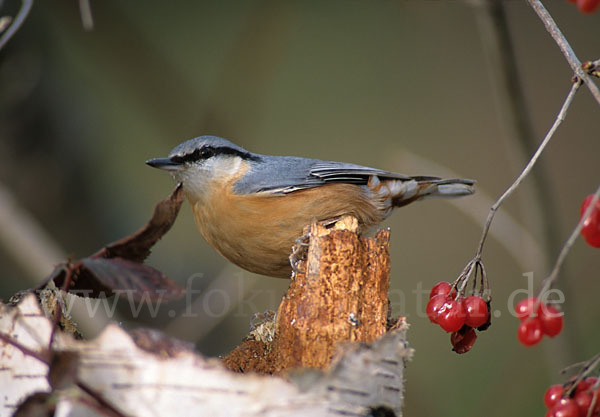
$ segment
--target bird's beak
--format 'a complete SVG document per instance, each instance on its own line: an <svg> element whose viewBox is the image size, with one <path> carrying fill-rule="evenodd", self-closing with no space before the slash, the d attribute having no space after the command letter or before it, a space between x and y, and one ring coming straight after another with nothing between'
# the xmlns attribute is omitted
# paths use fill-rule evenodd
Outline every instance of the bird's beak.
<svg viewBox="0 0 600 417"><path fill-rule="evenodd" d="M150 166L155 168L167 170L171 171L176 170L180 168L181 164L177 162L172 161L170 158L157 158L146 161L145 163Z"/></svg>

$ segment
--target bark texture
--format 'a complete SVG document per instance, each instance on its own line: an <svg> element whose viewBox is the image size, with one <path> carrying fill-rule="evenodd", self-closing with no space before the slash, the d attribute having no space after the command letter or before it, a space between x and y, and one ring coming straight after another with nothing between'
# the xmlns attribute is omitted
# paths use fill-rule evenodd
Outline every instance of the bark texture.
<svg viewBox="0 0 600 417"><path fill-rule="evenodd" d="M403 318L392 320L388 318L389 256L389 231L380 231L372 238L358 237L356 219L346 217L329 229L313 223L307 231L307 245L300 245L295 252L301 260L277 313L267 312L256 316L246 340L224 359L205 358L186 343L175 340L155 330L142 329L128 332L111 323L95 340L79 340L72 334L57 329L44 312L54 317L55 308L41 307L39 299L33 294L26 294L14 305L0 305L0 417L12 415L99 416L154 416L158 415L272 417L328 416L402 416L405 365L412 355L405 338L408 326Z"/></svg>
<svg viewBox="0 0 600 417"><path fill-rule="evenodd" d="M390 232L382 229L372 238L358 236L358 223L354 217L345 217L330 228L314 223L305 232L306 241L295 249L293 253L306 252L298 264L297 270L279 307L273 329L272 343L267 342L256 345L256 341L265 339L251 336L225 358L224 362L229 369L237 371L278 374L294 368L308 367L323 369L329 365L340 342L373 342L383 335L394 323L388 323L388 298L390 265L389 256ZM261 356L260 364L255 360ZM264 352L259 352L260 348L265 348Z"/></svg>

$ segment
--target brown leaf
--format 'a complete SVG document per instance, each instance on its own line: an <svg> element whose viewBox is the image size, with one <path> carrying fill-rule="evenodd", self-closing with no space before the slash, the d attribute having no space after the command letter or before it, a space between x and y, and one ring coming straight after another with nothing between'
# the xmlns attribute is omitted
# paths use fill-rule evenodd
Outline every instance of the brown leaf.
<svg viewBox="0 0 600 417"><path fill-rule="evenodd" d="M149 222L136 232L128 236L110 244L91 257L113 258L117 257L140 263L144 261L150 253L152 246L166 234L172 226L177 216L183 201L183 196L182 185L179 184L168 199L160 201L155 207L153 215Z"/></svg>
<svg viewBox="0 0 600 417"><path fill-rule="evenodd" d="M102 258L85 258L80 261L81 265L79 276L74 280L75 284L69 288L69 291L80 289L101 288L105 291L106 297L122 292L130 293L134 300L167 301L178 298L183 294L184 290L173 281L161 272L149 266L119 258L106 259Z"/></svg>
<svg viewBox="0 0 600 417"><path fill-rule="evenodd" d="M153 215L146 225L133 234L110 244L89 257L73 262L67 262L57 266L54 270L36 289L42 289L51 279L58 288L64 285L66 277L71 276L67 291L86 297L109 297L118 292L130 291L136 300L143 300L146 293L151 301L162 300L166 301L177 298L183 294L184 290L158 270L142 264L143 260L150 254L150 249L172 226L177 216L183 201L182 187L180 183L168 199L159 202L155 207Z"/></svg>
<svg viewBox="0 0 600 417"><path fill-rule="evenodd" d="M40 284L36 287L36 291L45 288L49 281L53 281L56 287L62 288L64 284L67 273L71 274L71 278L68 287L66 291L70 292L82 297L89 297L93 298L104 297L108 297L114 295L113 291L99 280L86 268L79 262L74 263L66 263L58 265L49 276Z"/></svg>
<svg viewBox="0 0 600 417"><path fill-rule="evenodd" d="M52 279L57 287L62 287L67 274L70 270L71 278L67 291L81 297L96 298L110 297L118 293L130 293L133 299L137 301L144 300L144 293L149 301L167 301L179 298L185 291L168 277L159 271L149 266L119 258L107 259L106 258L83 258L76 263L58 266L44 283ZM37 289L42 289L44 285L40 285Z"/></svg>

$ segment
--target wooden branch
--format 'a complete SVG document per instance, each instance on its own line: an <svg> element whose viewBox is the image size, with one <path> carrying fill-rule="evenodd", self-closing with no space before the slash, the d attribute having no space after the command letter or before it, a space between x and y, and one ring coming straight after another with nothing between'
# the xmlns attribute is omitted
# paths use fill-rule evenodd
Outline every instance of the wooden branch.
<svg viewBox="0 0 600 417"><path fill-rule="evenodd" d="M108 416L203 415L236 417L402 415L404 368L412 353L405 340L407 325L404 319L388 320L389 252L389 232L381 231L373 238L358 237L356 219L346 218L330 229L314 224L310 228L307 254L280 305L278 315L268 313L256 318L253 330L246 341L223 361L202 357L185 343L170 338L155 330L139 330L128 333L116 325L109 325L96 339L89 341L78 340L63 332L57 332L52 340L53 324L43 313L36 297L31 293L20 300L16 307L0 304L0 344L0 386L9 387L0 398L0 417L18 412L40 415L71 416ZM257 373L280 373L286 376L261 375Z"/></svg>
<svg viewBox="0 0 600 417"><path fill-rule="evenodd" d="M552 17L540 0L527 0L529 4L533 9L543 23L546 29L557 45L574 72L585 84L599 105L600 103L600 90L589 75L585 71L582 67L581 61L578 58L567 40L560 30Z"/></svg>

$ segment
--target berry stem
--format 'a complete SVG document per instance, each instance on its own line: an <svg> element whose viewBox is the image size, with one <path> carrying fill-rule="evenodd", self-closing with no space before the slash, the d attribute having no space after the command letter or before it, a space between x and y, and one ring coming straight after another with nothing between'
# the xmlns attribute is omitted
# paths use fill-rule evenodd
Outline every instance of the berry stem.
<svg viewBox="0 0 600 417"><path fill-rule="evenodd" d="M536 311L542 299L542 296L549 290L556 279L557 279L558 273L567 255L580 233L586 220L591 214L595 207L597 201L600 200L600 185L596 191L589 205L581 217L581 218L574 229L561 250L553 268L548 277L543 280L539 291L537 295L537 300L533 311Z"/></svg>
<svg viewBox="0 0 600 417"><path fill-rule="evenodd" d="M544 139L526 166L518 177L506 191L501 196L491 208L488 214L480 240L476 254L473 260L475 262L480 262L484 244L494 217L497 210L504 202L520 185L525 178L530 172L559 126L564 120L575 95L582 83L581 79L577 78L573 82L571 89L560 110L553 124L547 133Z"/></svg>
<svg viewBox="0 0 600 417"><path fill-rule="evenodd" d="M565 396L570 397L572 393L576 388L578 384L594 370L600 363L600 354L597 354L590 359L584 362L577 364L572 365L562 370L562 374L572 367L580 365L582 368L578 374L577 377L570 381L565 385ZM594 386L594 389L597 388L600 383L599 379Z"/></svg>
<svg viewBox="0 0 600 417"><path fill-rule="evenodd" d="M489 286L484 265L480 260L472 259L465 267L457 279L452 283L451 291L455 289L457 293L454 299L457 300L465 295L465 288L468 284L470 278L473 276L473 280L472 295L477 295L482 297L488 303L491 299L489 292ZM477 288L477 280L479 274L480 280L479 290Z"/></svg>

